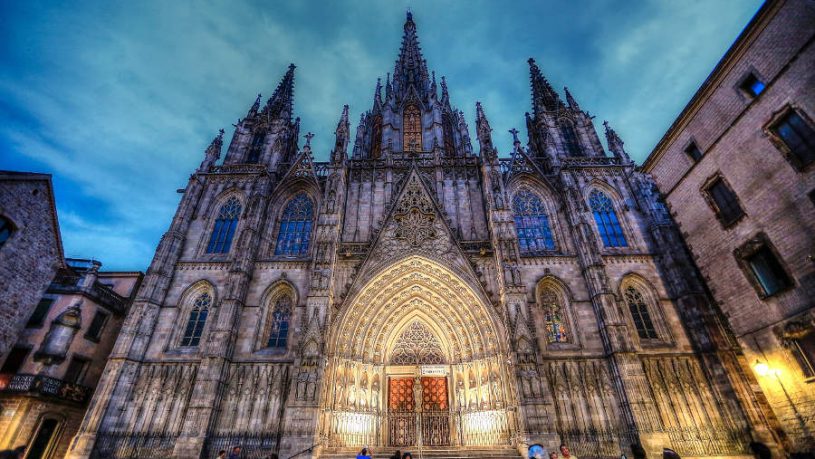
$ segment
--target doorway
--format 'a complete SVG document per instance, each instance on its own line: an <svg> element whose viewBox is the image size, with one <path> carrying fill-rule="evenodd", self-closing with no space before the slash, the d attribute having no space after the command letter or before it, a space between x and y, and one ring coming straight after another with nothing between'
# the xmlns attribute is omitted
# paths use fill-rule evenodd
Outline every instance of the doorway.
<svg viewBox="0 0 815 459"><path fill-rule="evenodd" d="M411 446L447 446L451 445L450 424L451 420L447 376L437 377L433 376L417 377L389 377L388 390L388 441L390 446L400 447Z"/></svg>

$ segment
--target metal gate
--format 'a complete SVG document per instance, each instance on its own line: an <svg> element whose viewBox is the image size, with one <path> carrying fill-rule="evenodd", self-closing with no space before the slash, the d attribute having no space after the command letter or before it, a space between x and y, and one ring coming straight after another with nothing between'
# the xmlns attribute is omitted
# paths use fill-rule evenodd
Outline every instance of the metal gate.
<svg viewBox="0 0 815 459"><path fill-rule="evenodd" d="M447 377L425 377L415 379L411 377L394 377L389 379L388 406L388 442L390 446L416 446L420 444L428 446L443 446L450 445L450 418L447 381ZM421 405L417 406L417 400L421 400Z"/></svg>

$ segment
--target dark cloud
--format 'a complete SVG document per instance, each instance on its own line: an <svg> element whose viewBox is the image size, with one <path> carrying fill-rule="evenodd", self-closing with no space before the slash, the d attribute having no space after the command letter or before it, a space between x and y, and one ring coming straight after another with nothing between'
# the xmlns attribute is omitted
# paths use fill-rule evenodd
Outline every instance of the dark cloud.
<svg viewBox="0 0 815 459"><path fill-rule="evenodd" d="M405 5L393 2L144 2L5 2L0 19L0 89L0 167L53 173L67 256L99 257L108 269L146 269L158 239L172 218L180 188L200 161L203 150L220 127L228 129L248 108L258 91L269 96L290 62L297 63L295 110L302 119L302 130L318 133L313 142L318 159L326 159L342 104L350 103L354 123L371 104L375 80L391 71L399 48ZM523 113L529 110L527 57L534 56L555 86L568 85L583 108L613 123L635 160L643 160L760 4L759 0L686 1L682 2L589 0L580 2L411 2L425 56L439 77L446 74L453 103L465 112L472 130L475 100L482 100L504 153L511 147L507 128L523 126Z"/></svg>

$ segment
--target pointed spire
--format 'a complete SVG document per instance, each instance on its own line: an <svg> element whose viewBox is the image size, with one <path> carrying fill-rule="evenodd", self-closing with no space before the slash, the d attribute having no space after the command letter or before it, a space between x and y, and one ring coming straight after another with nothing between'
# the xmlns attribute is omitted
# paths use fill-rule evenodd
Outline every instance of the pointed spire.
<svg viewBox="0 0 815 459"><path fill-rule="evenodd" d="M259 93L255 101L251 107L247 115L247 118L253 117L258 111L260 107L261 97L262 97L260 93Z"/></svg>
<svg viewBox="0 0 815 459"><path fill-rule="evenodd" d="M580 110L580 108L578 104L571 94L567 87L564 87L565 96L568 104L570 108L576 111Z"/></svg>
<svg viewBox="0 0 815 459"><path fill-rule="evenodd" d="M442 91L441 100L443 104L449 105L449 96L448 89L445 76L441 76L441 85Z"/></svg>
<svg viewBox="0 0 815 459"><path fill-rule="evenodd" d="M632 161L624 148L624 142L610 126L608 121L604 121L603 124L605 128L605 133L609 150L613 153L615 157L620 159L623 163L629 163Z"/></svg>
<svg viewBox="0 0 815 459"><path fill-rule="evenodd" d="M346 152L350 137L349 107L347 104L343 106L343 110L335 132L336 139L335 140L335 146L331 156L331 161L335 163L343 161L346 157Z"/></svg>
<svg viewBox="0 0 815 459"><path fill-rule="evenodd" d="M388 71L386 79L385 92L385 96L386 100L390 100L392 94L393 88L391 82L390 76L392 75Z"/></svg>
<svg viewBox="0 0 815 459"><path fill-rule="evenodd" d="M491 134L492 129L482 107L481 102L476 102L476 134L480 147L480 153L483 158L490 161L497 157L497 153L494 148L492 143Z"/></svg>
<svg viewBox="0 0 815 459"><path fill-rule="evenodd" d="M264 112L276 117L284 117L290 121L293 111L294 71L296 67L294 64L290 64L286 73L264 108Z"/></svg>
<svg viewBox="0 0 815 459"><path fill-rule="evenodd" d="M542 74L534 59L530 57L528 61L530 68L530 76L532 91L533 109L533 113L537 119L541 111L551 111L556 109L559 105L563 105L563 103L546 78Z"/></svg>
<svg viewBox="0 0 815 459"><path fill-rule="evenodd" d="M381 91L382 87L381 82L381 78L377 78L377 83L375 89L373 110L375 113L379 111L383 105Z"/></svg>
<svg viewBox="0 0 815 459"><path fill-rule="evenodd" d="M207 148L205 152L205 157L200 166L199 165L199 170L206 173L215 163L219 159L223 143L224 130L220 129L218 134Z"/></svg>
<svg viewBox="0 0 815 459"><path fill-rule="evenodd" d="M423 96L429 88L430 84L428 80L429 74L427 70L426 62L422 56L416 31L416 25L413 21L412 14L408 10L406 19L400 52L395 67L393 77L394 89L398 96L402 96L410 85L413 85Z"/></svg>

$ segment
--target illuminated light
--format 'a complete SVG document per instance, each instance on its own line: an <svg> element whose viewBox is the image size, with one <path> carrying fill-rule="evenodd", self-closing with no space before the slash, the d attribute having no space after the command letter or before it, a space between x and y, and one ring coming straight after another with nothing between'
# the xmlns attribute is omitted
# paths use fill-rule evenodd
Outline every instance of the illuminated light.
<svg viewBox="0 0 815 459"><path fill-rule="evenodd" d="M770 368L764 363L757 360L756 361L753 367L755 371L758 375L763 377L768 375L770 372Z"/></svg>

